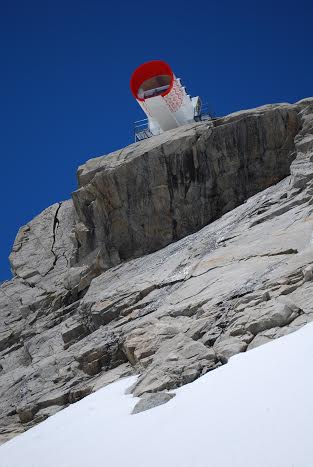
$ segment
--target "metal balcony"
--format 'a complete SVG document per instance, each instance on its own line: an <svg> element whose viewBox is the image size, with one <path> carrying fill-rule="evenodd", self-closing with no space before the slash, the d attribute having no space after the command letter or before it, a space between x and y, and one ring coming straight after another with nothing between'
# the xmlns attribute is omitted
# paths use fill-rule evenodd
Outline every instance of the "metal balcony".
<svg viewBox="0 0 313 467"><path fill-rule="evenodd" d="M154 136L149 129L148 122L148 118L140 120L134 122L134 136L135 142L137 142L150 138L150 137ZM209 109L209 108L208 104L203 104L201 109L201 113L199 115L195 116L195 121L200 122L198 121L214 120L214 119Z"/></svg>

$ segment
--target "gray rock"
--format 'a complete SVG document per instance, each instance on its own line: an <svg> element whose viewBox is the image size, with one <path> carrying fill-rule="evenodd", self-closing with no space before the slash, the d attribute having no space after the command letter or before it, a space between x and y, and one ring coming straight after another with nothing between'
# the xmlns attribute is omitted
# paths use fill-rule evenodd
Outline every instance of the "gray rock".
<svg viewBox="0 0 313 467"><path fill-rule="evenodd" d="M313 143L313 98L294 104L271 105L230 115L214 122L200 123L180 128L109 155L89 161L78 170L79 187L73 196L74 200L53 205L19 231L10 257L14 278L0 286L0 443L25 430L67 405L119 378L136 373L139 377L132 390L136 396L172 389L188 382L226 362L231 355L247 350L293 331L313 320L312 249Z"/></svg>
<svg viewBox="0 0 313 467"><path fill-rule="evenodd" d="M303 271L303 275L305 283L306 281L310 281L313 280L313 269L311 265L309 266L307 266Z"/></svg>
<svg viewBox="0 0 313 467"><path fill-rule="evenodd" d="M258 307L249 314L248 320L245 326L245 329L255 335L267 329L279 326L280 327L290 324L299 314L299 308L290 306L287 304L277 302L277 303L274 302L271 307L267 307L267 309L263 312Z"/></svg>
<svg viewBox="0 0 313 467"><path fill-rule="evenodd" d="M238 353L246 351L247 344L242 338L230 336L223 336L217 340L214 345L214 350L218 359L223 363L227 363L228 359L232 356ZM251 334L251 341L253 337Z"/></svg>
<svg viewBox="0 0 313 467"><path fill-rule="evenodd" d="M141 412L146 411L166 403L172 399L175 395L176 394L172 393L160 392L161 393L144 394L136 404L132 412L132 414L136 414Z"/></svg>
<svg viewBox="0 0 313 467"><path fill-rule="evenodd" d="M134 385L132 391L134 395L140 396L146 392L156 392L178 387L193 381L199 376L216 366L216 356L214 351L205 347L202 343L194 341L183 334L179 334L171 339L161 344L148 367L142 374Z"/></svg>
<svg viewBox="0 0 313 467"><path fill-rule="evenodd" d="M69 347L68 346L81 339L87 335L88 331L86 327L83 323L76 321L71 318L70 318L64 322L62 330L62 338L64 342L65 346Z"/></svg>
<svg viewBox="0 0 313 467"><path fill-rule="evenodd" d="M78 169L79 189L72 194L79 221L75 228L78 246L77 260L80 264L86 258L94 258L98 266L106 269L121 261L155 251L197 230L243 202L249 197L289 175L290 165L295 156L294 138L300 126L300 120L295 108L287 105L276 107L262 108L230 119L220 120L213 127L211 122L195 124L175 130L139 144L131 145L127 151L116 152L104 157L91 160Z"/></svg>
<svg viewBox="0 0 313 467"><path fill-rule="evenodd" d="M10 258L11 267L15 276L24 280L32 286L37 285L50 293L54 291L58 286L62 285L63 277L63 273L67 270L70 259L73 254L74 248L70 235L72 229L74 225L74 210L72 200L57 203L49 207L33 220L20 229L15 240Z"/></svg>
<svg viewBox="0 0 313 467"><path fill-rule="evenodd" d="M180 332L180 326L170 325L166 323L157 322L140 328L140 327L129 333L126 338L123 347L128 359L133 365L140 364L146 367L147 360L154 355L164 341L171 339Z"/></svg>

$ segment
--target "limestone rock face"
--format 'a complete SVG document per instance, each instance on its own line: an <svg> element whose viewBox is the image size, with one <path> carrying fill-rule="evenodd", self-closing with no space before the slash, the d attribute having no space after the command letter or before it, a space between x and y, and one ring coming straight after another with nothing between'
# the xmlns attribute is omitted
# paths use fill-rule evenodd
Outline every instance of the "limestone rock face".
<svg viewBox="0 0 313 467"><path fill-rule="evenodd" d="M149 408L169 399L164 392L185 384L227 362L232 355L251 349L297 329L313 319L313 98L292 105L284 104L267 106L230 115L213 122L197 123L168 132L109 155L89 161L78 170L79 187L71 200L52 205L19 231L10 258L14 278L0 285L0 441L5 441L92 392L124 376L136 373L139 377L130 391L144 398L139 407Z"/></svg>

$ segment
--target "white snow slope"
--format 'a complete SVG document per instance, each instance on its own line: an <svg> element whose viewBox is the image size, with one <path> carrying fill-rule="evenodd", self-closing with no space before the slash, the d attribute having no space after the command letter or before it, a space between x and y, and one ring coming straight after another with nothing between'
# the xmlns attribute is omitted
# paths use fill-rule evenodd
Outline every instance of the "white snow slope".
<svg viewBox="0 0 313 467"><path fill-rule="evenodd" d="M69 407L32 429L0 447L0 467L214 467L313 467L313 378L312 373L313 351L313 323L292 334L243 354L233 357L228 364L177 390L175 398L165 405L134 415L129 415L137 400L129 395L124 395L125 390L135 379L128 378L104 388Z"/></svg>

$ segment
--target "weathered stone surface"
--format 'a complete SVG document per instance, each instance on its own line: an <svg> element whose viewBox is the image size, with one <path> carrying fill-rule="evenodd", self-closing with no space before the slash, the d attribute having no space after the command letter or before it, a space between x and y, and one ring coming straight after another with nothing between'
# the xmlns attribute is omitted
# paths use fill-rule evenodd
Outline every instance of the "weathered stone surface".
<svg viewBox="0 0 313 467"><path fill-rule="evenodd" d="M81 339L87 335L88 331L86 327L83 323L76 321L71 318L69 318L69 319L65 321L63 326L62 333L62 338L66 347Z"/></svg>
<svg viewBox="0 0 313 467"><path fill-rule="evenodd" d="M37 423L65 406L119 378L136 373L140 375L132 390L135 395L150 394L177 387L226 362L235 353L245 351L295 330L313 319L313 289L312 285L313 251L313 98L293 105L283 104L237 113L218 120L215 124L201 123L181 128L107 156L88 161L79 171L79 188L73 200L53 205L19 231L10 259L15 277L0 285L0 443Z"/></svg>
<svg viewBox="0 0 313 467"><path fill-rule="evenodd" d="M206 347L201 343L193 340L182 334L178 335L163 343L154 355L150 365L146 371L145 370L134 385L132 391L134 395L139 396L147 392L156 392L168 389L175 388L193 381L202 374L215 367L217 362L216 356L214 350Z"/></svg>
<svg viewBox="0 0 313 467"><path fill-rule="evenodd" d="M309 281L313 280L313 274L312 267L311 265L304 268L303 273L304 281Z"/></svg>
<svg viewBox="0 0 313 467"><path fill-rule="evenodd" d="M232 356L238 353L245 351L247 347L247 342L241 337L243 336L237 337L222 335L215 341L214 348L216 354L218 359L223 363L227 363L228 359ZM251 339L249 335L251 341L254 337L251 335Z"/></svg>
<svg viewBox="0 0 313 467"><path fill-rule="evenodd" d="M137 365L139 362L142 366L146 366L152 359L152 357L164 341L171 339L180 332L181 326L170 325L165 322L157 321L141 328L140 327L129 333L125 339L123 347L128 359L133 365Z"/></svg>
<svg viewBox="0 0 313 467"><path fill-rule="evenodd" d="M146 411L158 406L167 403L176 395L173 393L159 392L161 393L144 394L137 403L134 408L132 412L132 414L136 414L141 412Z"/></svg>
<svg viewBox="0 0 313 467"><path fill-rule="evenodd" d="M287 303L283 303L273 300L272 300L265 304L261 303L253 307L246 307L244 312L229 328L229 334L233 336L240 336L244 335L248 332L252 337L268 329L276 327L281 327L290 324L302 312L297 306Z"/></svg>
<svg viewBox="0 0 313 467"><path fill-rule="evenodd" d="M97 158L80 167L78 173L79 189L72 195L80 222L75 227L78 243L77 259L80 263L86 257L97 257L97 265L107 268L123 260L155 251L199 229L211 221L240 204L250 196L272 185L288 175L290 164L294 157L294 138L300 126L299 116L293 107L287 105L278 107L264 107L249 113L243 113L240 117L217 122L215 127L212 123L195 124L129 147L127 151L114 153L104 158Z"/></svg>
<svg viewBox="0 0 313 467"><path fill-rule="evenodd" d="M51 293L58 285L62 284L62 273L67 270L69 261L73 253L74 248L70 237L70 233L74 225L74 210L72 201L68 201L57 203L49 207L33 220L20 229L15 240L10 258L11 267L14 275L26 281L32 286L37 285Z"/></svg>

